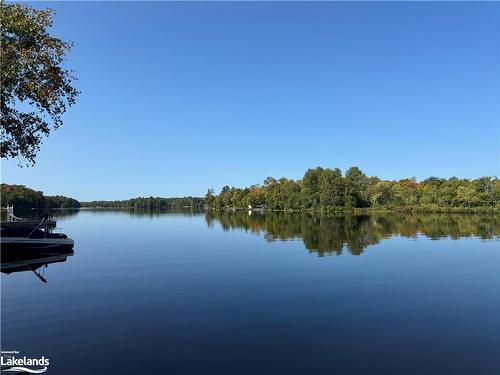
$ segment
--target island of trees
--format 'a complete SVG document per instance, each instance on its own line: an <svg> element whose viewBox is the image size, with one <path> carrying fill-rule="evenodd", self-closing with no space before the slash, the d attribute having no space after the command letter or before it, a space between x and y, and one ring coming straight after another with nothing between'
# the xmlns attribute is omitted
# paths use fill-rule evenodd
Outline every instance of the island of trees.
<svg viewBox="0 0 500 375"><path fill-rule="evenodd" d="M395 181L382 180L377 177L368 177L357 167L351 167L343 174L339 168L334 169L317 167L313 169L308 169L301 180L295 180L284 178L277 179L270 177L266 178L262 185L254 185L244 188L224 186L217 196L213 189L209 189L205 197L206 206L216 209L263 209L287 211L319 210L324 211L381 210L401 210L406 209L428 211L451 211L486 210L495 211L500 208L500 180L495 177L483 177L472 180L453 177L448 179L431 177L419 182L415 178L403 179Z"/></svg>

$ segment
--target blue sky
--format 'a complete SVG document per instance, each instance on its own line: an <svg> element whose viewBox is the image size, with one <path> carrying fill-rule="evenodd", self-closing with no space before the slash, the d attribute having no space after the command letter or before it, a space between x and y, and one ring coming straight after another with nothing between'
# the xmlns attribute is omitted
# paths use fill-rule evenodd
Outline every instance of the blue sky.
<svg viewBox="0 0 500 375"><path fill-rule="evenodd" d="M64 194L81 200L102 199L124 199L136 196L170 196L203 195L208 187L245 186L263 181L266 176L300 178L309 166L338 167L344 170L355 164L368 174L387 179L436 176L474 177L500 174L500 3L393 3L224 3L50 3L56 10L53 34L75 43L67 64L75 69L81 94L77 103L64 117L65 124L44 141L35 167L18 168L16 162L2 160L2 182L25 184L48 194Z"/></svg>

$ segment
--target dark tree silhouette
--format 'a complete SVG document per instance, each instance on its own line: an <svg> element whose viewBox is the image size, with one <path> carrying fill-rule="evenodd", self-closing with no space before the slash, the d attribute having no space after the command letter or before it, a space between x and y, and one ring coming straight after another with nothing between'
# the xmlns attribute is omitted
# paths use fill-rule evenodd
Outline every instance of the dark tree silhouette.
<svg viewBox="0 0 500 375"><path fill-rule="evenodd" d="M37 10L24 4L7 4L1 2L0 35L1 47L0 58L2 66L0 70L1 134L0 154L2 158L19 158L19 164L34 165L43 138L63 123L62 116L74 102L79 92L72 86L72 81L76 79L70 70L63 68L65 57L73 44L51 36L48 31L52 24L53 9Z"/></svg>

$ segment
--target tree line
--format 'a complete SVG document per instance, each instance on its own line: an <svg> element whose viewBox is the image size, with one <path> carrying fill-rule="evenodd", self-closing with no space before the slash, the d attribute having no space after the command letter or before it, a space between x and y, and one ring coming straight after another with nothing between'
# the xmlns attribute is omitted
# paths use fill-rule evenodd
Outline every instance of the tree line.
<svg viewBox="0 0 500 375"><path fill-rule="evenodd" d="M204 204L204 199L202 198L189 196L189 197L170 198L154 197L139 197L126 200L104 201L98 201L82 202L82 207L95 208L121 208L126 209L149 210L176 209L189 207L190 208L203 208Z"/></svg>
<svg viewBox="0 0 500 375"><path fill-rule="evenodd" d="M237 209L256 208L289 211L312 210L341 211L366 208L393 209L399 208L430 210L451 209L500 208L500 180L495 177L483 177L471 180L452 177L447 179L435 177L431 177L419 182L412 178L390 181L368 176L357 167L351 167L343 175L341 169L318 168L308 169L301 180L296 180L285 178L276 179L271 177L266 178L262 185L254 185L244 188L224 186L217 196L213 189L209 189L205 197L207 207L216 209L229 208Z"/></svg>
<svg viewBox="0 0 500 375"><path fill-rule="evenodd" d="M23 185L11 185L3 183L1 185L1 206L5 207L13 205L16 209L23 210L28 210L33 209L44 210L52 208L80 208L80 202L76 199L60 195L54 196L45 196L42 191L38 191L28 188Z"/></svg>
<svg viewBox="0 0 500 375"><path fill-rule="evenodd" d="M60 195L54 196L45 196L42 191L38 191L28 188L23 185L11 185L3 183L1 186L1 206L6 207L12 205L17 209L22 210L28 210L33 209L44 210L52 208L78 208L82 207L91 208L118 208L144 210L178 209L187 207L200 209L204 207L204 199L199 197L161 198L163 197L141 197L125 200L80 202L76 199Z"/></svg>

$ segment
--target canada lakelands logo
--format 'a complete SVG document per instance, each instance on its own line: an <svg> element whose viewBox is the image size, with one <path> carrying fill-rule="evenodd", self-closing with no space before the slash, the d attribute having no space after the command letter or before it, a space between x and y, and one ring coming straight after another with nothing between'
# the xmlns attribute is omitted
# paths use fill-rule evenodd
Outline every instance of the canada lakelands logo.
<svg viewBox="0 0 500 375"><path fill-rule="evenodd" d="M20 356L19 351L5 351L1 350L1 373L30 373L37 374L46 372L48 368L49 364L49 359L44 356L37 358L30 358L26 356Z"/></svg>

